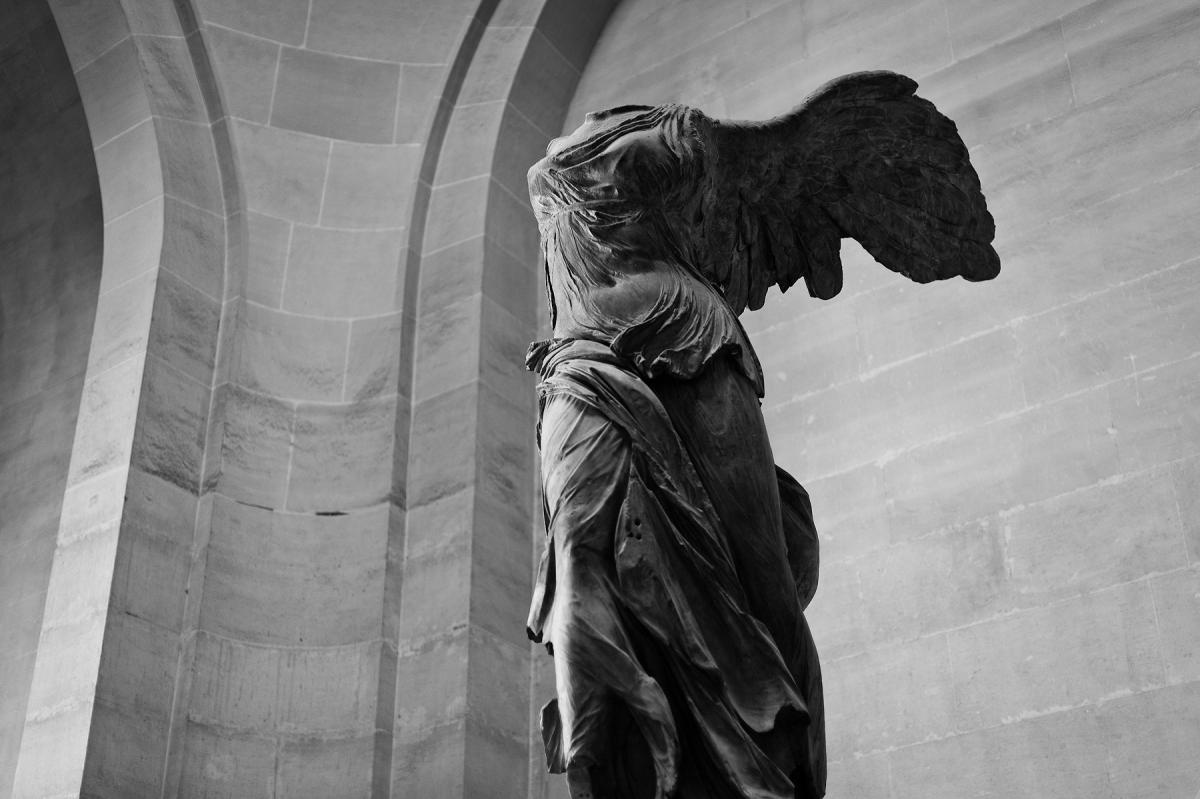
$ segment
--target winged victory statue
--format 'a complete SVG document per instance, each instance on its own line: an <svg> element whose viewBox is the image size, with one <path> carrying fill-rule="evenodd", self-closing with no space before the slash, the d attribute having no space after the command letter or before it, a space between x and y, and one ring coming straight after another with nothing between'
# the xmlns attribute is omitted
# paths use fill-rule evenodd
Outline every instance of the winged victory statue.
<svg viewBox="0 0 1200 799"><path fill-rule="evenodd" d="M576 132L550 142L547 156L529 170L529 188L540 231L554 338L531 346L528 364L541 377L539 434L547 539L534 590L527 632L554 656L557 696L542 711L542 732L550 771L566 774L573 799L761 799L824 796L826 762L820 665L803 612L817 588L818 545L808 495L796 480L775 465L760 408L763 373L738 316L761 307L771 285L785 290L802 279L812 296L828 300L841 290L840 240L853 237L883 265L920 283L956 277L981 282L999 274L992 220L956 126L915 93L915 81L892 72L869 72L834 79L789 114L761 123L718 121L686 106L624 106L589 115Z"/></svg>

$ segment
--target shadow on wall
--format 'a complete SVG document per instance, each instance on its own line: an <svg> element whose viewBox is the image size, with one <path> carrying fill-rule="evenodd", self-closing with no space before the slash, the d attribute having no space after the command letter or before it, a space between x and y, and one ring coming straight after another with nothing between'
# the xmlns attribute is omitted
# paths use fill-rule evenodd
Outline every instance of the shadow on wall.
<svg viewBox="0 0 1200 799"><path fill-rule="evenodd" d="M100 285L103 228L97 170L78 90L54 21L44 0L13 0L0 5L0 407L0 631L0 795L7 795L14 778L34 665Z"/></svg>

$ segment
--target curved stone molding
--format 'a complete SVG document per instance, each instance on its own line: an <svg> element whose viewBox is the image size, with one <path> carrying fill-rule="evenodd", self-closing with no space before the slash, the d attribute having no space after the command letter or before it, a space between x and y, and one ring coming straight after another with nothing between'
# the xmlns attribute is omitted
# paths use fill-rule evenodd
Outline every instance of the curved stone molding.
<svg viewBox="0 0 1200 799"><path fill-rule="evenodd" d="M483 30L457 92L444 100L445 131L437 151L427 154L422 187L428 202L414 214L413 264L419 273L410 294L415 336L406 486L407 532L400 607L393 790L398 795L442 794L451 785L455 796L524 796L530 791L530 761L542 759L530 746L530 657L522 627L531 583L529 556L534 519L533 382L522 369L524 349L538 330L538 241L525 190L525 169L542 155L547 140L557 135L584 62L614 4L516 0L498 4ZM452 702L422 700L433 683L441 688L432 695L457 698ZM543 774L535 766L532 779L540 785Z"/></svg>
<svg viewBox="0 0 1200 799"><path fill-rule="evenodd" d="M105 230L100 296L33 685L14 789L17 796L85 792L98 796L159 791L174 703L188 669L178 654L190 646L188 585L196 586L206 528L205 473L214 469L215 403L229 349L221 343L233 309L228 273L237 261L227 233L237 194L202 42L187 5L136 1L63 2L50 3L80 90L98 164ZM74 632L71 645L55 645L53 632L67 624ZM27 734L42 726L54 734Z"/></svg>

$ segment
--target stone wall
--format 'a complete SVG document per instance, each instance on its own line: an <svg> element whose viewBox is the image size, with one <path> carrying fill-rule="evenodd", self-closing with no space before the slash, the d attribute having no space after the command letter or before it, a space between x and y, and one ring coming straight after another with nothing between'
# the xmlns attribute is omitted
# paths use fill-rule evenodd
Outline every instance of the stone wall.
<svg viewBox="0 0 1200 799"><path fill-rule="evenodd" d="M1200 155L1195 101L1200 84L1200 5L1193 1L1069 0L992 3L969 0L813 0L809 2L628 0L617 9L584 72L566 124L573 128L585 111L625 103L689 102L718 117L761 118L786 111L825 80L852 70L887 68L914 76L929 98L959 123L996 219L1003 272L993 283L917 286L885 271L852 243L843 244L847 288L824 304L798 290L743 318L767 371L766 413L778 460L811 490L823 547L822 581L809 615L826 673L832 797L1194 797L1200 786L1200 511L1194 495L1200 473L1200 261Z"/></svg>
<svg viewBox="0 0 1200 799"><path fill-rule="evenodd" d="M99 290L102 240L100 196L95 160L75 80L51 13L44 0L16 0L0 5L0 413L0 793L7 796L15 773L62 505Z"/></svg>

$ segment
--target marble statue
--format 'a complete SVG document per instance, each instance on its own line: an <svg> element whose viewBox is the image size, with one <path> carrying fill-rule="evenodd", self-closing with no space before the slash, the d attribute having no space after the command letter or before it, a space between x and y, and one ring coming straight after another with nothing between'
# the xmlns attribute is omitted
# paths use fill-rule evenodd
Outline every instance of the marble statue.
<svg viewBox="0 0 1200 799"><path fill-rule="evenodd" d="M762 305L769 286L785 290L802 278L811 296L828 300L841 289L840 239L854 238L883 265L921 283L958 276L977 282L998 274L993 222L955 125L915 93L916 83L895 73L852 74L829 83L791 113L763 123L726 122L684 106L624 106L593 114L572 134L554 140L528 176L541 236L554 338L532 345L528 365L541 377L539 438L547 535L527 628L553 654L558 696L543 708L542 731L550 771L565 772L573 799L823 797L826 762L820 665L803 613L817 586L818 544L807 493L790 475L775 466L760 407L764 377L738 316Z"/></svg>

